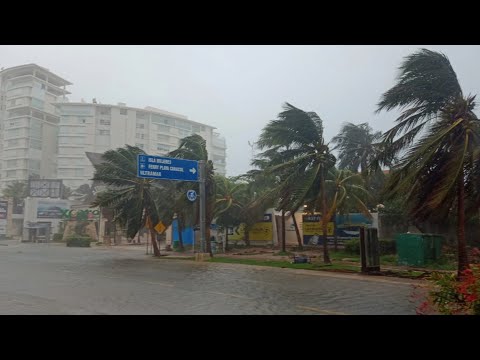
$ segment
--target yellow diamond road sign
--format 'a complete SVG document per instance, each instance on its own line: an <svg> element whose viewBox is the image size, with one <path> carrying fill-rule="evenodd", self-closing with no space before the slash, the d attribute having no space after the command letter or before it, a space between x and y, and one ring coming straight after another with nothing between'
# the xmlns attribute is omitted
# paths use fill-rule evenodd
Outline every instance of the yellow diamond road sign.
<svg viewBox="0 0 480 360"><path fill-rule="evenodd" d="M166 229L165 225L160 221L155 227L154 229L159 233L162 234Z"/></svg>

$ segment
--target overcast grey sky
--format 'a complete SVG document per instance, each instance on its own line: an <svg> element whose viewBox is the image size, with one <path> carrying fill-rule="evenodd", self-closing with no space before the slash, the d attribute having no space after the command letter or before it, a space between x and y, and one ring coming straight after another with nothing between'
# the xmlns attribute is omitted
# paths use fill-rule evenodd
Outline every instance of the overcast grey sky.
<svg viewBox="0 0 480 360"><path fill-rule="evenodd" d="M421 47L444 52L450 59L465 93L480 93L480 70L477 64L480 57L480 46L431 46L425 45L403 46L262 46L116 46L93 45L89 46L0 46L0 67L10 67L32 62L44 67L72 82L70 101L78 101L82 98L89 102L94 98L105 104L124 102L133 107L151 106L186 115L189 119L215 126L227 140L227 175L238 175L250 169L251 149L247 143L257 140L263 126L280 112L282 103L286 101L304 110L317 112L324 121L326 139L330 140L338 131L343 122L369 122L373 128L384 131L391 127L396 114L384 113L374 115L375 106L383 92L392 86L402 58Z"/></svg>

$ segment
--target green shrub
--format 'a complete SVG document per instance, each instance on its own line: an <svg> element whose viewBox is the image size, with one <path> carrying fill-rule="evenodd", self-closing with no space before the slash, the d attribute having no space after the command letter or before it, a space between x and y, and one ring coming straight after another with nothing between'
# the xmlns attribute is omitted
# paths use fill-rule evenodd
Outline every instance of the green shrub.
<svg viewBox="0 0 480 360"><path fill-rule="evenodd" d="M87 236L73 235L68 237L66 243L67 247L90 247L90 243L92 242L92 239Z"/></svg>
<svg viewBox="0 0 480 360"><path fill-rule="evenodd" d="M358 239L352 239L345 242L345 252L352 254L359 255L360 253L360 240Z"/></svg>
<svg viewBox="0 0 480 360"><path fill-rule="evenodd" d="M386 239L381 239L380 241L379 239L379 244L380 250L379 248L380 254L381 255L387 255L396 254L396 244L394 240Z"/></svg>
<svg viewBox="0 0 480 360"><path fill-rule="evenodd" d="M380 255L391 255L396 254L396 250L395 241L393 240L379 240L379 249ZM358 239L353 239L345 242L345 252L352 254L359 255L360 253L360 240Z"/></svg>
<svg viewBox="0 0 480 360"><path fill-rule="evenodd" d="M53 236L53 242L62 242L63 238L63 234L61 233L55 233Z"/></svg>

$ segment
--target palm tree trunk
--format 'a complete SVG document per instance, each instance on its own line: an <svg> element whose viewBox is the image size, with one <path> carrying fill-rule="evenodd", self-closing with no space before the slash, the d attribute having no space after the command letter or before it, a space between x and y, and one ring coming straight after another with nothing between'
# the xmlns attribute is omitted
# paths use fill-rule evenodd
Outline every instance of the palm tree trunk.
<svg viewBox="0 0 480 360"><path fill-rule="evenodd" d="M334 222L334 250L335 252L338 251L338 244L336 224L336 219ZM334 216L336 216L335 214Z"/></svg>
<svg viewBox="0 0 480 360"><path fill-rule="evenodd" d="M184 249L183 240L183 234L182 236L183 229L181 216L177 215L178 234L179 238L179 247L182 251Z"/></svg>
<svg viewBox="0 0 480 360"><path fill-rule="evenodd" d="M463 171L460 178L458 182L457 195L458 199L457 230L458 257L458 271L457 276L461 277L461 272L465 270L469 267L466 247L465 228L465 220L464 197L465 195Z"/></svg>
<svg viewBox="0 0 480 360"><path fill-rule="evenodd" d="M249 232L249 228L251 227L247 226L244 226L244 241L246 246L249 247L250 245Z"/></svg>
<svg viewBox="0 0 480 360"><path fill-rule="evenodd" d="M225 252L229 251L228 250L228 225L226 228L225 243Z"/></svg>
<svg viewBox="0 0 480 360"><path fill-rule="evenodd" d="M369 181L368 176L368 171L367 164L366 160L362 160L361 165L361 175L363 179L365 184L365 188L368 190L369 189L368 185Z"/></svg>
<svg viewBox="0 0 480 360"><path fill-rule="evenodd" d="M161 255L157 240L156 239L156 231L152 226L150 229L149 227L151 237L151 241L154 253L154 256L158 257Z"/></svg>
<svg viewBox="0 0 480 360"><path fill-rule="evenodd" d="M325 185L324 170L323 165L320 174L321 197L322 207L322 219L323 241L323 253L324 263L329 264L331 263L329 256L328 248L327 227L327 209L326 198Z"/></svg>
<svg viewBox="0 0 480 360"><path fill-rule="evenodd" d="M301 236L299 230L298 224L296 220L295 213L296 212L292 212L292 218L296 234L299 248L301 251L303 248L303 244Z"/></svg>
<svg viewBox="0 0 480 360"><path fill-rule="evenodd" d="M213 257L213 252L212 254L210 235L211 237L210 228L210 223L207 222L205 229L206 251L208 253Z"/></svg>
<svg viewBox="0 0 480 360"><path fill-rule="evenodd" d="M282 209L281 216L281 251L285 253L286 251L286 241L285 237L286 233L285 228L285 210Z"/></svg>

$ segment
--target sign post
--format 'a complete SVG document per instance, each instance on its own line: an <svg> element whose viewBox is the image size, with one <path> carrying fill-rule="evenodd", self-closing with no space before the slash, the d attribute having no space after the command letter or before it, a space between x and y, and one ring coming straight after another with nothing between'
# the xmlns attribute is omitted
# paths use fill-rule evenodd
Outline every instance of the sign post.
<svg viewBox="0 0 480 360"><path fill-rule="evenodd" d="M205 235L206 231L205 206L206 201L205 186L205 161L199 161L200 179L200 227L201 249L204 254L206 250L205 248L206 242Z"/></svg>
<svg viewBox="0 0 480 360"><path fill-rule="evenodd" d="M200 227L202 252L205 252L205 232L206 228L205 209L206 200L205 187L205 161L198 161L147 155L145 154L139 154L137 160L137 177L142 178L164 180L191 181L200 183ZM193 193L191 193L188 199L193 199Z"/></svg>

